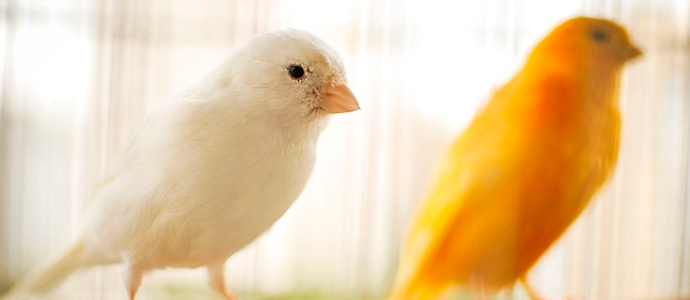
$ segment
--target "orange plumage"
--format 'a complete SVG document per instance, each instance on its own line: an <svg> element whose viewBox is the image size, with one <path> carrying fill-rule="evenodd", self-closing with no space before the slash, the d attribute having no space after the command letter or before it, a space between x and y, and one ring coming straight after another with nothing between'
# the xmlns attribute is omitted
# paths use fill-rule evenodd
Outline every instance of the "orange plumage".
<svg viewBox="0 0 690 300"><path fill-rule="evenodd" d="M497 90L466 130L453 144L442 165L438 179L410 228L403 250L396 282L391 299L439 299L449 287L457 285L468 286L482 293L494 292L523 278L539 258L579 215L596 192L612 174L617 159L620 131L620 117L618 105L618 84L622 68L626 62L638 56L641 52L631 44L625 30L611 21L581 17L567 21L556 28L536 46L523 67L509 82ZM525 284L533 298L538 296Z"/></svg>

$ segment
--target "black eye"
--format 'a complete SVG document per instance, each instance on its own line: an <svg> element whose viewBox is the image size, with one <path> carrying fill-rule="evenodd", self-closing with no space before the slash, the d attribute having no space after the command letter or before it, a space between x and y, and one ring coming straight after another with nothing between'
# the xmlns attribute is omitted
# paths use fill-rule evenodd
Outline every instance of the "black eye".
<svg viewBox="0 0 690 300"><path fill-rule="evenodd" d="M303 77L305 73L305 71L301 66L297 65L290 65L288 68L289 75L293 78L295 79L299 79Z"/></svg>
<svg viewBox="0 0 690 300"><path fill-rule="evenodd" d="M599 43L608 43L610 39L610 35L606 32L602 30L597 29L590 31L590 37L595 41Z"/></svg>

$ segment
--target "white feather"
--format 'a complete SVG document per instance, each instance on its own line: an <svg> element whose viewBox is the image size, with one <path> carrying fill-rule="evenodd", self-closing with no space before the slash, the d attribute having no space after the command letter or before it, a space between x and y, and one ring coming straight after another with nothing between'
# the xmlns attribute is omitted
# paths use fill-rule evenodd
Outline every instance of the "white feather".
<svg viewBox="0 0 690 300"><path fill-rule="evenodd" d="M51 276L30 276L18 285L15 294L43 291L80 266L124 262L128 265L130 292L135 292L142 274L151 269L170 267L188 268L218 264L256 238L282 216L302 191L311 173L315 160L315 148L318 136L326 124L328 113L319 108L324 89L329 85L345 83L344 69L337 54L329 46L310 34L288 29L258 36L239 49L216 70L159 111L151 115L133 135L116 163L111 167L98 192L79 243L79 259L60 259L44 268L53 272ZM287 70L291 64L301 64L308 72L303 79L297 80L290 77ZM66 273L57 275L56 269Z"/></svg>

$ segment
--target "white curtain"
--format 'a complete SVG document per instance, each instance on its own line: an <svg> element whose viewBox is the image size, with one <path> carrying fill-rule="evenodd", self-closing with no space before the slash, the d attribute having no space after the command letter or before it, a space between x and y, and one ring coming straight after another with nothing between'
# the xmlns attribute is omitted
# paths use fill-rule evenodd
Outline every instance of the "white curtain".
<svg viewBox="0 0 690 300"><path fill-rule="evenodd" d="M101 174L120 149L126 136L147 114L220 63L233 48L251 36L273 29L290 27L309 30L335 47L344 58L351 87L363 106L360 112L335 116L319 142L319 158L312 179L298 201L269 232L228 260L228 284L245 299L383 299L391 283L403 234L413 210L429 186L432 166L453 137L459 134L487 95L516 71L533 45L558 23L575 15L604 16L624 24L646 55L625 70L621 95L624 126L620 159L615 176L587 210L529 274L537 287L548 299L677 299L690 297L690 24L690 0L489 0L485 1L387 0L330 1L312 0L151 0L0 0L0 291L42 258L74 239ZM147 275L139 299L218 299L206 285L203 270L163 270ZM47 299L125 299L119 266L93 268L77 273ZM527 299L523 290L503 291L497 298Z"/></svg>

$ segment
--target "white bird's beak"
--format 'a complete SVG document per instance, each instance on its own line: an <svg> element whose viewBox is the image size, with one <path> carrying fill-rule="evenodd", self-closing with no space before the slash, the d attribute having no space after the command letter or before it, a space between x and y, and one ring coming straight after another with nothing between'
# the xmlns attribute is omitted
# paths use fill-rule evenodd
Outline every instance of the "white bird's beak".
<svg viewBox="0 0 690 300"><path fill-rule="evenodd" d="M321 106L324 110L330 113L338 113L349 112L357 110L360 108L359 104L350 89L344 84L338 85L333 85L329 87L326 91L324 99L322 99Z"/></svg>

